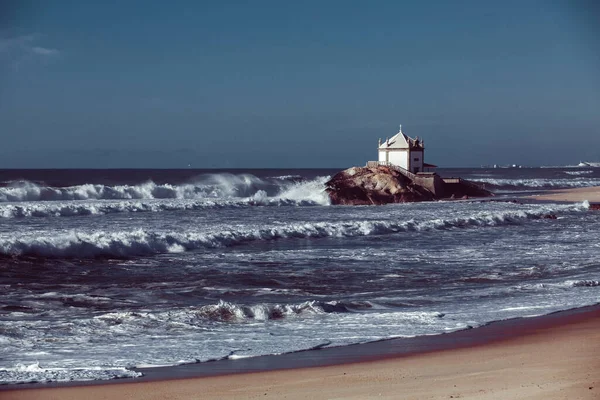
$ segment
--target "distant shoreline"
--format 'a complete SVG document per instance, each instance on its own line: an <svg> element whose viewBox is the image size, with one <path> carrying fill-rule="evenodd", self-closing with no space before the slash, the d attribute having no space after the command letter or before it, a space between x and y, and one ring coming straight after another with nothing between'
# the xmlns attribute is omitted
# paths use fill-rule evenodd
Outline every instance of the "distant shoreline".
<svg viewBox="0 0 600 400"><path fill-rule="evenodd" d="M600 203L600 186L593 187L589 187L566 189L561 189L549 191L542 194L526 196L525 198L542 201L576 202L587 201L591 203Z"/></svg>

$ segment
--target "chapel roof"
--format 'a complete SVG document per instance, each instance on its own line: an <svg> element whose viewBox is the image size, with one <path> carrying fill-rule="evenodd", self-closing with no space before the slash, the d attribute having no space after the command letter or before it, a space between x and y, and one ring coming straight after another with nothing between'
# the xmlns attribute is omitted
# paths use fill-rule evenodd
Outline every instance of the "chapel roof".
<svg viewBox="0 0 600 400"><path fill-rule="evenodd" d="M416 138L412 138L403 133L400 126L398 133L385 141L380 143L379 149L410 149L419 150L424 148L423 141L417 137Z"/></svg>

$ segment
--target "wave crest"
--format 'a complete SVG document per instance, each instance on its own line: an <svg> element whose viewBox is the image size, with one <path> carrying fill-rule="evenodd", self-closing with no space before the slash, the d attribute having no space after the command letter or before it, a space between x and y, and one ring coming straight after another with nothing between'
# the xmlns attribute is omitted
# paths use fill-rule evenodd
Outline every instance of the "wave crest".
<svg viewBox="0 0 600 400"><path fill-rule="evenodd" d="M194 313L199 317L215 321L230 322L240 322L250 320L259 320L261 321L282 319L289 316L305 314L340 313L351 312L356 310L372 308L372 305L368 302L348 302L334 301L326 302L313 300L297 304L259 304L251 306L240 305L228 302L221 301L217 304L202 306Z"/></svg>
<svg viewBox="0 0 600 400"><path fill-rule="evenodd" d="M321 177L311 181L306 181L300 177L277 177L262 179L250 174L243 174L237 175L221 173L202 176L197 178L195 182L177 185L169 184L157 184L151 181L146 182L135 185L116 185L88 184L66 187L56 187L46 186L27 181L19 181L11 182L0 188L0 202L68 201L79 200L139 200L162 199L205 199L228 198L250 198L264 194L268 197L288 199L297 199L299 195L308 190L315 190L324 191L324 184L329 177ZM323 193L311 193L311 197L315 198L319 203L323 201Z"/></svg>
<svg viewBox="0 0 600 400"><path fill-rule="evenodd" d="M227 197L214 197L215 191L208 193L206 187L200 186L188 190L181 187L174 187L172 192L157 190L157 186L152 183L127 188L119 191L112 186L109 190L105 187L90 189L82 186L58 189L52 188L22 189L16 190L5 188L0 188L0 218L55 217L66 217L131 212L155 212L217 208L231 208L253 206L296 206L329 205L330 201L325 189L325 183L330 177L320 177L313 180L288 181L270 188L271 194L266 189L250 190L221 190L221 194L228 192ZM114 197L116 192L123 198L137 196L141 199L107 200ZM235 193L253 192L249 197L237 197L232 194ZM22 200L18 202L5 202L13 199L18 194ZM36 201L45 197L50 201ZM12 190L11 195L6 194ZM48 192L42 196L43 191Z"/></svg>
<svg viewBox="0 0 600 400"><path fill-rule="evenodd" d="M531 189L539 190L544 189L573 188L599 186L600 184L600 179L593 178L577 177L579 178L565 179L504 179L482 178L473 178L472 181L481 182L486 184L499 190L524 190Z"/></svg>
<svg viewBox="0 0 600 400"><path fill-rule="evenodd" d="M580 171L564 171L562 172L568 175L586 175L591 174L595 171L589 170L584 170Z"/></svg>
<svg viewBox="0 0 600 400"><path fill-rule="evenodd" d="M596 280L580 280L576 281L569 281L570 284L574 287L596 287L600 286L600 281Z"/></svg>
<svg viewBox="0 0 600 400"><path fill-rule="evenodd" d="M543 207L527 210L514 210L498 212L479 212L467 217L461 217L446 219L395 221L382 220L378 221L364 220L325 222L311 222L290 224L270 225L258 228L224 230L216 232L188 231L184 232L172 231L160 232L141 229L132 231L96 232L82 232L72 231L67 233L43 235L37 232L20 236L9 237L0 239L0 253L9 256L32 256L64 258L124 257L150 255L160 253L174 253L203 248L228 247L251 241L270 240L291 238L353 237L404 232L517 224L530 219L539 219L550 213L586 210L590 205L585 202L578 205L555 206L554 208Z"/></svg>

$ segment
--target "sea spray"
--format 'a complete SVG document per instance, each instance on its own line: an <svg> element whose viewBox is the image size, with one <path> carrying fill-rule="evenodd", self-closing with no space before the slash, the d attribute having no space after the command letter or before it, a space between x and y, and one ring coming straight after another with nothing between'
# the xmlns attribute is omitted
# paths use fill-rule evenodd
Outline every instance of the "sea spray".
<svg viewBox="0 0 600 400"><path fill-rule="evenodd" d="M256 179L249 179L248 183L254 185L251 191L247 185L242 190L240 184L242 179L238 177L232 181L221 177L220 194L227 194L227 197L214 197L215 187L208 190L206 186L175 186L167 185L157 186L152 183L134 186L127 189L103 186L96 190L98 185L92 185L93 189L83 186L64 188L42 188L19 190L0 188L0 218L55 217L63 217L132 212L156 212L256 206L296 206L329 205L329 198L325 190L325 183L329 177L320 177L313 180L303 181L284 180L276 186L275 194L270 196L266 190L257 189ZM6 202L17 195L27 200L18 202ZM45 190L48 201L36 201ZM239 197L235 195L250 194L248 197ZM114 200L114 198L121 196L124 200ZM68 196L71 200L61 199Z"/></svg>
<svg viewBox="0 0 600 400"><path fill-rule="evenodd" d="M196 178L193 182L182 184L157 184L151 181L144 182L136 185L115 185L87 184L65 187L53 187L26 181L20 181L10 182L0 189L0 202L38 202L96 200L118 200L179 199L201 199L248 198L256 195L259 191L265 193L267 197L306 200L305 194L314 197L313 201L323 204L323 196L312 191L323 191L327 177L321 177L311 181L307 181L296 179L282 179L278 177L262 179L250 174L209 174ZM289 191L289 195L284 194Z"/></svg>

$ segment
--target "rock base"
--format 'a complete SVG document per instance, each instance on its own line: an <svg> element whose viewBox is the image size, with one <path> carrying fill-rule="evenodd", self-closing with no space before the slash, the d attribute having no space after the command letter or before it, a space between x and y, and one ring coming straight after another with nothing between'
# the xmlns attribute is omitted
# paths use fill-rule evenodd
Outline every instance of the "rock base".
<svg viewBox="0 0 600 400"><path fill-rule="evenodd" d="M429 174L425 177L411 174L404 174L396 169L385 166L378 166L374 167L353 167L338 173L326 183L326 189L333 204L350 205L377 205L395 203L430 201L445 199L494 196L492 193L471 182L459 179L451 179L449 184L436 174Z"/></svg>

